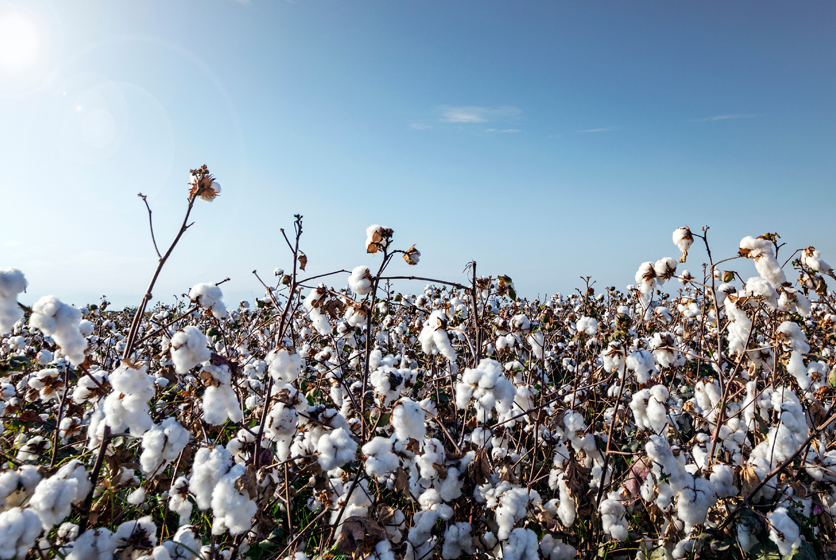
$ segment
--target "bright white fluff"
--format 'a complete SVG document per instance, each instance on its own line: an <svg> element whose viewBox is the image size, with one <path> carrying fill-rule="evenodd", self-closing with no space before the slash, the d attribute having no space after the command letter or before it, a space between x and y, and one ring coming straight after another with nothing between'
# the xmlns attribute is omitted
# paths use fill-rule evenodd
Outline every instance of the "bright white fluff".
<svg viewBox="0 0 836 560"><path fill-rule="evenodd" d="M576 328L579 333L584 333L589 336L594 336L597 334L599 325L597 320L593 318L589 317L581 317L576 324Z"/></svg>
<svg viewBox="0 0 836 560"><path fill-rule="evenodd" d="M160 425L156 425L142 435L142 453L140 457L141 470L147 475L155 472L159 472L172 461L175 460L189 442L190 434L175 417L168 417Z"/></svg>
<svg viewBox="0 0 836 560"><path fill-rule="evenodd" d="M73 365L81 365L85 359L85 351L88 345L87 341L80 331L80 323L83 315L80 310L64 303L54 296L44 296L35 303L32 308L33 312L30 318L30 324L39 329L45 334L52 337Z"/></svg>
<svg viewBox="0 0 836 560"><path fill-rule="evenodd" d="M447 320L443 310L434 310L424 324L421 332L419 338L424 353L430 355L440 354L452 362L455 362L457 355L450 342L446 329Z"/></svg>
<svg viewBox="0 0 836 560"><path fill-rule="evenodd" d="M666 405L669 394L667 388L662 385L654 385L652 388L639 391L633 395L630 405L637 427L651 430L656 434L662 434L668 423Z"/></svg>
<svg viewBox="0 0 836 560"><path fill-rule="evenodd" d="M301 372L302 368L302 360L300 355L296 353L291 354L286 349L272 350L267 356L266 361L268 365L268 371L273 380L276 384L281 386L293 383Z"/></svg>
<svg viewBox="0 0 836 560"><path fill-rule="evenodd" d="M691 246L693 242L693 234L688 226L677 228L672 235L672 240L679 250L683 252L683 255L687 255L687 251Z"/></svg>
<svg viewBox="0 0 836 560"><path fill-rule="evenodd" d="M66 560L111 560L117 545L116 536L109 530L105 528L100 528L96 529L89 529L79 536L75 541Z"/></svg>
<svg viewBox="0 0 836 560"><path fill-rule="evenodd" d="M612 492L600 503L600 510L602 518L602 527L604 532L608 534L615 540L622 541L627 538L628 530L628 524L624 517L626 510L619 500L619 496L617 492Z"/></svg>
<svg viewBox="0 0 836 560"><path fill-rule="evenodd" d="M425 418L426 414L420 404L406 397L398 401L392 411L391 422L395 430L398 439L405 441L411 438L421 442L423 441L426 433Z"/></svg>
<svg viewBox="0 0 836 560"><path fill-rule="evenodd" d="M88 473L79 460L73 460L58 470L56 474L40 483L37 487L30 501L29 506L37 515L40 519L44 529L49 530L70 514L72 504L83 501L92 488Z"/></svg>
<svg viewBox="0 0 836 560"><path fill-rule="evenodd" d="M10 333L16 322L23 318L23 310L19 307L17 299L19 293L25 292L28 283L23 274L20 270L13 268L0 269L0 335Z"/></svg>
<svg viewBox="0 0 836 560"><path fill-rule="evenodd" d="M529 529L517 528L509 535L507 544L503 548L503 560L539 560L537 534Z"/></svg>
<svg viewBox="0 0 836 560"><path fill-rule="evenodd" d="M442 550L442 558L445 560L452 560L460 557L463 553L469 555L473 554L473 549L471 537L471 532L472 528L469 522L457 522L449 526L444 533L444 542Z"/></svg>
<svg viewBox="0 0 836 560"><path fill-rule="evenodd" d="M195 497L199 509L204 510L209 508L212 503L212 495L216 486L223 476L228 472L232 465L232 457L229 451L222 447L210 448L200 448L195 455L193 469L189 481L189 489Z"/></svg>
<svg viewBox="0 0 836 560"><path fill-rule="evenodd" d="M655 365L655 360L653 354L646 350L639 350L628 355L626 361L627 370L635 373L637 382L641 384L647 383L657 371Z"/></svg>
<svg viewBox="0 0 836 560"><path fill-rule="evenodd" d="M243 421L243 412L235 392L231 384L231 373L227 365L218 366L204 365L201 376L208 385L204 392L202 403L204 413L202 418L211 425L219 425L224 423L228 418L230 422L236 423Z"/></svg>
<svg viewBox="0 0 836 560"><path fill-rule="evenodd" d="M348 278L348 285L354 293L360 296L364 296L370 293L372 289L372 277L368 267L362 265L353 269L353 270Z"/></svg>
<svg viewBox="0 0 836 560"><path fill-rule="evenodd" d="M370 476L384 476L393 472L399 467L399 458L392 452L393 446L392 438L375 437L361 448L362 453L366 456L365 465L366 473Z"/></svg>
<svg viewBox="0 0 836 560"><path fill-rule="evenodd" d="M182 525L172 539L163 543L163 546L168 549L171 560L193 560L202 547L202 541L199 533L196 527L190 525L180 524Z"/></svg>
<svg viewBox="0 0 836 560"><path fill-rule="evenodd" d="M212 494L211 504L214 517L212 528L212 535L220 535L227 531L233 536L239 535L248 531L252 526L252 519L257 510L257 504L251 498L256 496L249 496L246 487L240 491L236 488L236 481L245 474L247 469L244 465L236 464L219 481Z"/></svg>
<svg viewBox="0 0 836 560"><path fill-rule="evenodd" d="M207 348L208 341L205 335L196 327L189 325L174 334L170 342L172 360L174 364L176 372L180 374L184 374L201 363L208 361L211 357L211 351Z"/></svg>
<svg viewBox="0 0 836 560"><path fill-rule="evenodd" d="M189 487L189 483L185 476L179 476L173 483L169 491L169 508L175 513L179 515L180 525L185 525L189 522L193 507L188 498Z"/></svg>
<svg viewBox="0 0 836 560"><path fill-rule="evenodd" d="M573 546L563 543L563 541L556 539L550 534L546 534L543 538L540 544L540 550L542 553L545 560L570 560L576 556L577 552Z"/></svg>
<svg viewBox="0 0 836 560"><path fill-rule="evenodd" d="M15 507L0 514L0 558L7 559L17 558L21 559L25 558L28 552L35 544L37 538L43 529L38 515L30 509L22 509Z"/></svg>
<svg viewBox="0 0 836 560"><path fill-rule="evenodd" d="M801 539L798 526L788 515L788 510L784 507L779 507L767 515L770 525L769 538L777 545L782 556L791 556L795 550L801 546Z"/></svg>
<svg viewBox="0 0 836 560"><path fill-rule="evenodd" d="M506 414L511 410L516 392L514 385L503 375L502 367L499 362L486 358L481 360L477 368L466 368L459 383L455 384L456 398L456 405L462 409L468 408L471 398L475 400L478 421L484 422L488 420L493 409L499 414Z"/></svg>
<svg viewBox="0 0 836 560"><path fill-rule="evenodd" d="M103 406L106 424L116 433L130 428L131 434L138 437L142 435L154 425L149 413L150 409L148 403L155 393L154 379L148 375L146 365L135 368L122 364L110 376L110 381L114 391L105 399Z"/></svg>
<svg viewBox="0 0 836 560"><path fill-rule="evenodd" d="M199 283L190 289L189 294L189 298L194 302L196 301L200 306L210 311L215 318L220 319L225 319L228 315L226 307L222 299L223 295L221 289L214 284L208 283Z"/></svg>
<svg viewBox="0 0 836 560"><path fill-rule="evenodd" d="M316 448L318 455L317 459L323 471L329 471L355 459L357 448L357 444L347 429L341 427L321 435L317 443Z"/></svg>
<svg viewBox="0 0 836 560"><path fill-rule="evenodd" d="M754 238L747 236L740 241L740 255L752 259L760 276L767 280L772 287L776 289L786 281L786 277L782 269L775 256L775 250L774 245L771 241L761 238Z"/></svg>

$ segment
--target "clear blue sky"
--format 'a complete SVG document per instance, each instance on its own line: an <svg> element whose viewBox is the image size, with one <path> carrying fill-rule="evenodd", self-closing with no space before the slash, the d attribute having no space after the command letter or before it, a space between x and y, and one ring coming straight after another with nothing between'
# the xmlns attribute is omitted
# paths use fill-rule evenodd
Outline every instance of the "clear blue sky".
<svg viewBox="0 0 836 560"><path fill-rule="evenodd" d="M312 273L376 263L364 251L365 227L376 222L393 228L400 247L416 244L424 255L418 268L396 263L392 271L461 280L464 264L475 258L481 273L512 275L521 294L567 292L580 284L580 275L592 275L600 286L626 286L642 261L678 255L669 235L678 225L710 225L715 255L732 256L741 237L777 230L792 247L814 245L836 266L835 184L836 174L836 4L829 2L374 2L231 0L173 1L29 1L0 3L0 29L16 30L0 40L0 267L20 267L31 282L26 302L49 293L79 304L106 294L119 305L137 302L156 263L138 191L148 194L161 246L171 240L184 210L189 168L207 163L225 188L218 201L196 205L195 220L161 279L154 296L169 298L196 283L232 278L224 287L228 303L262 293L251 273L291 265L278 228L291 229L294 212L305 215L303 245ZM687 268L696 273L705 251L695 250Z"/></svg>

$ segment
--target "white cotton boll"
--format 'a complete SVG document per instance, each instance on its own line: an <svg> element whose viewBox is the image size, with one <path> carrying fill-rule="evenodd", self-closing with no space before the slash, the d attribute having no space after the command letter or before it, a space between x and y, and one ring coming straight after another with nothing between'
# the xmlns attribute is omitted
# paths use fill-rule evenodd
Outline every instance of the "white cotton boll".
<svg viewBox="0 0 836 560"><path fill-rule="evenodd" d="M163 543L163 546L167 549L172 560L193 560L200 551L202 547L202 542L201 537L196 527L190 525L186 525L180 527L172 539Z"/></svg>
<svg viewBox="0 0 836 560"><path fill-rule="evenodd" d="M49 530L70 514L72 504L83 501L92 488L87 471L79 460L73 460L58 470L56 474L40 483L37 487L29 503L29 507L35 512L40 519L44 529Z"/></svg>
<svg viewBox="0 0 836 560"><path fill-rule="evenodd" d="M421 442L423 441L426 433L425 416L425 412L420 404L409 398L403 398L398 401L393 409L391 416L391 422L398 439L405 441L411 438Z"/></svg>
<svg viewBox="0 0 836 560"><path fill-rule="evenodd" d="M190 289L189 294L190 301L196 302L202 307L210 311L215 318L220 319L228 318L228 313L225 305L222 300L223 295L221 289L214 284L208 283L199 283Z"/></svg>
<svg viewBox="0 0 836 560"><path fill-rule="evenodd" d="M216 486L220 480L229 470L232 465L232 457L229 451L222 447L210 448L200 448L195 455L193 469L189 481L189 489L195 497L199 509L204 510L210 508L212 501L212 495Z"/></svg>
<svg viewBox="0 0 836 560"><path fill-rule="evenodd" d="M540 544L540 550L543 555L544 560L571 560L577 555L577 551L573 546L563 543L563 541L556 539L550 534L545 534Z"/></svg>
<svg viewBox="0 0 836 560"><path fill-rule="evenodd" d="M811 246L809 246L802 251L801 258L802 264L819 273L833 275L832 267L822 259L820 251Z"/></svg>
<svg viewBox="0 0 836 560"><path fill-rule="evenodd" d="M603 531L608 534L615 540L622 541L626 539L628 534L628 524L624 517L626 510L619 500L619 496L617 492L611 492L606 499L601 502L600 507Z"/></svg>
<svg viewBox="0 0 836 560"><path fill-rule="evenodd" d="M530 346L535 357L539 360L543 358L543 352L544 336L542 331L538 331L528 335L527 341Z"/></svg>
<svg viewBox="0 0 836 560"><path fill-rule="evenodd" d="M116 547L125 546L131 539L140 542L146 541L147 545L154 547L157 542L156 532L157 528L150 516L145 516L138 519L125 522L118 526L113 536L114 536Z"/></svg>
<svg viewBox="0 0 836 560"><path fill-rule="evenodd" d="M375 253L388 247L392 234L392 229L375 224L369 226L366 230L366 247L367 253L375 254Z"/></svg>
<svg viewBox="0 0 836 560"><path fill-rule="evenodd" d="M675 363L680 354L675 348L675 337L669 333L662 333L656 332L653 336L650 343L650 348L655 360L662 368L666 368Z"/></svg>
<svg viewBox="0 0 836 560"><path fill-rule="evenodd" d="M33 305L30 320L31 325L41 330L44 334L53 338L72 365L81 365L85 359L85 352L89 344L79 331L82 314L80 310L64 303L54 296L44 296Z"/></svg>
<svg viewBox="0 0 836 560"><path fill-rule="evenodd" d="M734 471L732 467L728 465L718 463L712 466L712 473L709 478L715 487L715 494L720 498L735 496L740 492L734 484Z"/></svg>
<svg viewBox="0 0 836 560"><path fill-rule="evenodd" d="M689 227L679 227L672 233L672 241L683 254L687 254L688 249L690 248L694 240L693 235Z"/></svg>
<svg viewBox="0 0 836 560"><path fill-rule="evenodd" d="M783 321L776 331L784 340L788 341L791 348L803 354L810 352L810 347L806 336L798 324L790 321Z"/></svg>
<svg viewBox="0 0 836 560"><path fill-rule="evenodd" d="M364 296L372 292L372 277L369 268L361 265L353 269L353 270L348 279L348 285L354 293L360 296Z"/></svg>
<svg viewBox="0 0 836 560"><path fill-rule="evenodd" d="M212 425L221 425L228 419L234 423L241 422L243 418L243 412L235 392L231 384L231 373L227 365L219 366L205 365L202 370L201 378L206 379L209 385L204 391L202 403L204 421Z"/></svg>
<svg viewBox="0 0 836 560"><path fill-rule="evenodd" d="M472 528L469 522L457 522L449 526L444 533L444 542L442 550L442 558L445 560L453 560L460 557L463 554L471 555L473 552L471 533Z"/></svg>
<svg viewBox="0 0 836 560"><path fill-rule="evenodd" d="M794 350L790 354L790 359L786 367L788 372L795 377L801 390L805 391L810 387L812 380L808 372L807 366L805 366L801 355L798 351Z"/></svg>
<svg viewBox="0 0 836 560"><path fill-rule="evenodd" d="M669 257L665 257L655 262L654 267L654 272L660 285L664 285L665 281L675 276L677 266L677 262L673 259Z"/></svg>
<svg viewBox="0 0 836 560"><path fill-rule="evenodd" d="M529 504L541 504L541 499L537 491L516 487L501 485L496 490L494 499L488 501L489 508L494 503L500 504L496 509L496 522L498 527L497 536L499 540L505 540L509 538L515 523L523 519L526 515Z"/></svg>
<svg viewBox="0 0 836 560"><path fill-rule="evenodd" d="M753 529L747 525L740 522L737 526L737 539L744 553L748 553L754 546L760 542Z"/></svg>
<svg viewBox="0 0 836 560"><path fill-rule="evenodd" d="M637 382L641 384L647 383L657 372L655 365L655 360L653 354L646 350L639 350L628 355L625 363L628 371L635 373Z"/></svg>
<svg viewBox="0 0 836 560"><path fill-rule="evenodd" d="M769 308L775 310L778 305L778 294L774 288L764 278L758 277L753 277L748 279L743 289L753 297L761 297Z"/></svg>
<svg viewBox="0 0 836 560"><path fill-rule="evenodd" d="M370 476L384 476L397 470L399 466L399 457L392 452L393 442L391 438L375 437L361 448L362 453L366 456L365 465L365 471Z"/></svg>
<svg viewBox="0 0 836 560"><path fill-rule="evenodd" d="M129 428L132 435L140 437L154 424L149 415L150 410L148 402L155 395L154 379L147 374L147 365L136 368L122 364L110 374L109 379L114 391L104 400L103 407L105 415L105 422L115 432L119 432Z"/></svg>
<svg viewBox="0 0 836 560"><path fill-rule="evenodd" d="M188 373L192 368L204 362L208 361L211 357L211 351L207 348L208 344L207 338L200 330L193 326L189 325L174 334L171 340L171 357L175 367L175 371L180 374Z"/></svg>
<svg viewBox="0 0 836 560"><path fill-rule="evenodd" d="M516 392L514 385L503 375L502 368L499 362L491 359L482 359L476 368L466 368L459 382L455 384L457 407L464 409L468 406L471 398L476 401L477 419L483 422L489 418L493 409L500 415L508 413L511 409Z"/></svg>
<svg viewBox="0 0 836 560"><path fill-rule="evenodd" d="M127 498L127 503L134 505L138 505L142 504L145 500L146 492L144 488L138 488L129 494Z"/></svg>
<svg viewBox="0 0 836 560"><path fill-rule="evenodd" d="M245 488L242 492L236 489L236 481L247 472L244 465L236 464L220 479L213 492L211 502L214 519L212 530L212 535L219 535L229 531L230 535L235 536L249 531L252 526L252 520L258 509L256 502L251 499Z"/></svg>
<svg viewBox="0 0 836 560"><path fill-rule="evenodd" d="M0 513L0 558L7 559L17 558L22 559L26 557L28 552L35 544L37 538L42 530L41 522L37 514L29 509L21 509L16 507Z"/></svg>
<svg viewBox="0 0 836 560"><path fill-rule="evenodd" d="M82 320L79 325L79 332L83 335L81 336L87 337L93 334L94 330L94 325L88 320Z"/></svg>
<svg viewBox="0 0 836 560"><path fill-rule="evenodd" d="M350 432L346 429L342 427L325 433L319 438L316 447L318 455L317 459L322 470L327 472L337 467L341 467L346 463L351 461L355 458L357 450L357 444L352 438Z"/></svg>
<svg viewBox="0 0 836 560"><path fill-rule="evenodd" d="M369 379L380 402L384 406L388 406L397 399L400 395L401 390L405 388L405 382L411 379L413 373L409 370L398 370L391 366L383 365L371 373Z"/></svg>
<svg viewBox="0 0 836 560"><path fill-rule="evenodd" d="M684 522L684 530L686 534L690 532L692 528L704 522L708 509L716 503L715 485L711 482L701 477L697 477L687 481L684 486L679 492L677 496L677 517Z"/></svg>
<svg viewBox="0 0 836 560"><path fill-rule="evenodd" d="M581 317L576 324L576 328L578 332L582 332L591 337L596 335L598 331L599 324L597 320L593 318L589 317Z"/></svg>
<svg viewBox="0 0 836 560"><path fill-rule="evenodd" d="M166 465L175 460L187 445L191 435L175 417L168 417L160 424L147 431L142 437L142 453L140 457L141 471L147 475L154 472L160 472Z"/></svg>
<svg viewBox="0 0 836 560"><path fill-rule="evenodd" d="M193 507L188 498L189 486L189 482L185 476L179 476L172 484L169 490L169 509L173 512L179 514L179 521L180 525L187 525L190 519Z"/></svg>
<svg viewBox="0 0 836 560"><path fill-rule="evenodd" d="M770 525L769 538L777 545L782 556L791 556L801 545L801 539L798 526L788 515L788 510L784 507L779 507L767 515Z"/></svg>
<svg viewBox="0 0 836 560"><path fill-rule="evenodd" d="M425 354L430 355L440 354L452 362L455 362L457 355L450 342L446 330L447 321L446 316L442 310L434 310L424 324L421 332L419 335L419 340L422 346L422 350Z"/></svg>
<svg viewBox="0 0 836 560"><path fill-rule="evenodd" d="M638 288L641 293L645 295L649 294L655 286L656 282L656 275L653 262L648 261L641 264L635 275L635 281L638 285Z"/></svg>
<svg viewBox="0 0 836 560"><path fill-rule="evenodd" d="M301 356L297 353L290 354L286 349L272 350L266 357L266 361L268 365L268 371L274 382L279 385L284 385L293 383L298 377L302 370L302 361Z"/></svg>
<svg viewBox="0 0 836 560"><path fill-rule="evenodd" d="M566 483L564 474L560 474L557 483L559 494L559 505L557 509L557 513L562 523L565 527L570 527L573 525L576 518L576 511L575 502L570 493Z"/></svg>
<svg viewBox="0 0 836 560"><path fill-rule="evenodd" d="M28 283L23 274L20 270L13 268L0 269L0 336L11 332L14 326L24 315L23 310L19 307L17 299L18 295L26 290Z"/></svg>
<svg viewBox="0 0 836 560"><path fill-rule="evenodd" d="M510 535L507 543L503 548L503 560L539 560L538 549L538 542L536 533L529 529L517 528Z"/></svg>
<svg viewBox="0 0 836 560"><path fill-rule="evenodd" d="M97 529L89 529L79 536L72 545L70 552L66 557L66 560L112 560L117 545L115 537L111 531L105 528L99 528Z"/></svg>
<svg viewBox="0 0 836 560"><path fill-rule="evenodd" d="M775 249L773 243L767 239L755 238L748 236L741 240L740 245L740 255L752 259L760 276L767 280L773 288L777 288L786 282L786 277L775 257Z"/></svg>

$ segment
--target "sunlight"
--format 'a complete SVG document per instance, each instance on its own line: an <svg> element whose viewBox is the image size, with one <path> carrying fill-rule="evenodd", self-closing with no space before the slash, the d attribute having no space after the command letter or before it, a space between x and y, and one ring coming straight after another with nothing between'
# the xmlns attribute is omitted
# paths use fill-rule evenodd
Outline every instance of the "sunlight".
<svg viewBox="0 0 836 560"><path fill-rule="evenodd" d="M0 67L9 71L18 71L27 69L34 64L38 57L40 42L39 33L35 25L28 18L16 13L0 15Z"/></svg>

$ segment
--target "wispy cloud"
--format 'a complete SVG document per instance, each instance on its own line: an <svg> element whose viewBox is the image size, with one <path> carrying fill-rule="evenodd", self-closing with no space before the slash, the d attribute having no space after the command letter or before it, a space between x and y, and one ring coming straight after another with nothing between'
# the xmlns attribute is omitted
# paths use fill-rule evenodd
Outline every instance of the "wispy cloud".
<svg viewBox="0 0 836 560"><path fill-rule="evenodd" d="M410 123L408 126L409 129L416 130L428 130L432 129L432 126L430 125L425 124L421 123Z"/></svg>
<svg viewBox="0 0 836 560"><path fill-rule="evenodd" d="M601 128L595 128L591 129L581 130L578 132L590 133L607 132L618 131L621 129L618 127L605 127Z"/></svg>
<svg viewBox="0 0 836 560"><path fill-rule="evenodd" d="M761 115L755 114L729 114L727 115L720 115L709 117L697 119L692 119L688 122L703 122L718 121L738 119L753 118Z"/></svg>
<svg viewBox="0 0 836 560"><path fill-rule="evenodd" d="M485 130L486 133L491 133L495 132L504 133L515 133L523 131L520 129L502 129L490 128Z"/></svg>
<svg viewBox="0 0 836 560"><path fill-rule="evenodd" d="M451 123L462 123L466 124L483 123L500 120L514 118L519 116L523 113L519 108L511 106L488 107L474 106L461 106L455 107L447 106L442 108L441 121Z"/></svg>

